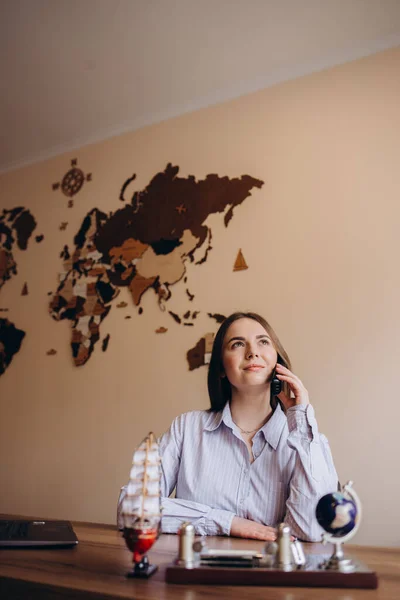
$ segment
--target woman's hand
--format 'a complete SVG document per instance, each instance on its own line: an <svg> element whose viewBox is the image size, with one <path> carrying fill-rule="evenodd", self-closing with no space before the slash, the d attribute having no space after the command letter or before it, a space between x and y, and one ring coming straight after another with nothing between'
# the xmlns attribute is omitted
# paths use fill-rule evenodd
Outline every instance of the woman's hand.
<svg viewBox="0 0 400 600"><path fill-rule="evenodd" d="M285 410L286 410L296 405L305 405L309 404L309 397L308 392L299 378L295 375L287 368L277 362L276 369L276 374L278 379L288 384L290 391L293 393L294 397L289 397L282 391L278 396L284 406Z"/></svg>
<svg viewBox="0 0 400 600"><path fill-rule="evenodd" d="M230 533L231 536L236 537L268 541L275 541L277 537L277 530L272 527L266 526L250 520L235 516L232 521Z"/></svg>

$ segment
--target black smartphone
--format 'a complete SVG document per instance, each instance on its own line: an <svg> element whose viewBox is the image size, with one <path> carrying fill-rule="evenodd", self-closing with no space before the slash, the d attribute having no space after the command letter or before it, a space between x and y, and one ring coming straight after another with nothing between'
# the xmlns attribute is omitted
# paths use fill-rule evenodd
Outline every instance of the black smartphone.
<svg viewBox="0 0 400 600"><path fill-rule="evenodd" d="M271 396L276 396L281 392L282 388L282 383L276 376L276 374L275 369L272 376L271 387Z"/></svg>
<svg viewBox="0 0 400 600"><path fill-rule="evenodd" d="M272 375L271 386L271 398L278 395L282 390L282 383L276 376L276 370L275 368ZM280 356L278 356L277 361L278 364L282 364L282 360L281 360Z"/></svg>

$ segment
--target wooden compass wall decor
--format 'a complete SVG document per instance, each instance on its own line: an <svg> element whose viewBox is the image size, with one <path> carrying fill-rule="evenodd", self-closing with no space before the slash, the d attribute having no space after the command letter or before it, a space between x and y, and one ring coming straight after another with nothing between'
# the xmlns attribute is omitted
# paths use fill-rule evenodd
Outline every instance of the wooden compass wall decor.
<svg viewBox="0 0 400 600"><path fill-rule="evenodd" d="M71 167L67 173L64 176L61 182L57 182L52 185L52 190L57 190L61 187L63 194L69 198L68 207L73 207L73 202L72 197L78 193L81 189L85 181L92 181L92 174L88 173L86 176L81 169L77 167L77 159L71 159Z"/></svg>

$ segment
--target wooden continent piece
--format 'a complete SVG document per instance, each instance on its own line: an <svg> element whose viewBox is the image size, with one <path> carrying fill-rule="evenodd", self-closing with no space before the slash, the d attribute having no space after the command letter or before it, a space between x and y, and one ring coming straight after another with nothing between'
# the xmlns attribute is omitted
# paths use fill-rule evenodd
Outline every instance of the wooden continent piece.
<svg viewBox="0 0 400 600"><path fill-rule="evenodd" d="M242 251L243 250L239 249L234 265L233 270L236 271L244 270L248 268L248 266L243 256Z"/></svg>

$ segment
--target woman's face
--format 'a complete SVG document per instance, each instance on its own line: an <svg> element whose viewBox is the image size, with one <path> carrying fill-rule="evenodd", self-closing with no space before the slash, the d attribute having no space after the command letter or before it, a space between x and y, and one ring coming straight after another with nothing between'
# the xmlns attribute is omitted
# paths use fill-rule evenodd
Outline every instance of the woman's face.
<svg viewBox="0 0 400 600"><path fill-rule="evenodd" d="M227 330L223 343L222 358L224 373L233 387L239 389L244 389L256 386L262 386L269 382L278 357L277 353L267 332L259 322L249 318L242 318L233 322Z"/></svg>

